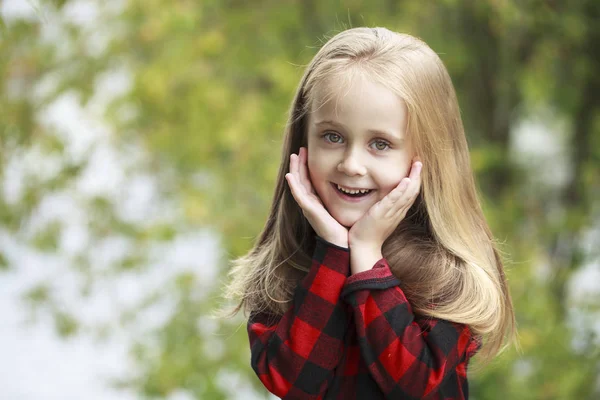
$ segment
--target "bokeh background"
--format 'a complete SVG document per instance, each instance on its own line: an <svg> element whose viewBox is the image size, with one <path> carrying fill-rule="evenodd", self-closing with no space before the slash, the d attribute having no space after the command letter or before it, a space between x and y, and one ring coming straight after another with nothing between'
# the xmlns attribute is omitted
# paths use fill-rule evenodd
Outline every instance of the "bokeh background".
<svg viewBox="0 0 600 400"><path fill-rule="evenodd" d="M383 26L422 37L447 64L458 94L485 212L503 251L516 310L522 351L509 350L470 380L473 399L599 399L600 395L600 4L597 0L551 1L481 0L405 1L227 0L0 0L0 398L10 400L67 399L269 399L250 367L248 343L243 316L225 322L207 318L219 304L229 260L248 251L264 224L270 203L289 104L305 66L327 38L350 26Z"/></svg>

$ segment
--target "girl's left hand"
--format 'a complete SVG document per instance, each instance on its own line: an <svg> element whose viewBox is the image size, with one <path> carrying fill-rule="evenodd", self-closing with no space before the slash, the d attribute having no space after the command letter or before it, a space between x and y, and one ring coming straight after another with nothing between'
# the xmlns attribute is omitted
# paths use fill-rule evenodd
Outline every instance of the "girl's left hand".
<svg viewBox="0 0 600 400"><path fill-rule="evenodd" d="M380 252L383 244L404 218L420 192L422 163L417 159L413 162L409 176L402 179L396 188L395 188L382 199L371 207L368 212L355 223L351 228L349 232L349 247L352 248L366 249Z"/></svg>

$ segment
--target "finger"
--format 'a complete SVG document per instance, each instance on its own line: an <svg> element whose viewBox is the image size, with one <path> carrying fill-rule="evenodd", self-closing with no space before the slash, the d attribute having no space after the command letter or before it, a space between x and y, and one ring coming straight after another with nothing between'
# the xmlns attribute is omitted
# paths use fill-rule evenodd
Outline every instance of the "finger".
<svg viewBox="0 0 600 400"><path fill-rule="evenodd" d="M406 193L407 189L411 183L411 179L409 178L403 178L396 188L395 188L385 197L388 197L392 204L394 204L398 202L403 196Z"/></svg>
<svg viewBox="0 0 600 400"><path fill-rule="evenodd" d="M291 153L289 157L289 173L293 174L294 172L294 153Z"/></svg>
<svg viewBox="0 0 600 400"><path fill-rule="evenodd" d="M291 189L292 195L306 217L312 225L311 218L319 218L322 220L328 218L333 219L322 206L322 203L318 197L316 199L317 203L312 202L310 195L300 183L297 176L289 173L284 176L285 177ZM315 206L315 204L320 204L322 207Z"/></svg>
<svg viewBox="0 0 600 400"><path fill-rule="evenodd" d="M410 198L416 198L420 190L421 182L421 173L423 164L419 161L416 161L413 165L413 167L410 174L411 180L413 183L408 189L410 193Z"/></svg>
<svg viewBox="0 0 600 400"><path fill-rule="evenodd" d="M297 185L297 180L295 175L291 173L289 173L285 175L286 179L290 188L292 195L300 207L303 208L303 204L304 202L302 194L298 184Z"/></svg>
<svg viewBox="0 0 600 400"><path fill-rule="evenodd" d="M400 215L402 219L406 211L414 202L420 189L420 174L422 167L422 162L417 160L412 165L409 177L403 178L397 186L385 197L381 200L376 212L386 218L396 218Z"/></svg>
<svg viewBox="0 0 600 400"><path fill-rule="evenodd" d="M383 199L376 203L373 207L374 216L381 218L396 214L397 209L405 202L402 199L410 182L410 178L403 178L399 184L389 193Z"/></svg>
<svg viewBox="0 0 600 400"><path fill-rule="evenodd" d="M389 193L382 201L383 207L382 213L385 218L391 218L402 212L402 210L409 207L411 202L411 188L414 184L410 178L403 178L403 179L396 188Z"/></svg>
<svg viewBox="0 0 600 400"><path fill-rule="evenodd" d="M392 203L396 203L407 193L413 193L416 187L420 186L420 172L422 168L422 164L420 161L416 161L411 165L411 170L408 177L401 180L397 187L392 190L388 195Z"/></svg>
<svg viewBox="0 0 600 400"><path fill-rule="evenodd" d="M307 152L306 148L302 147L300 149L299 165L300 177L300 181L305 187L310 193L312 190L312 185L308 177L307 160Z"/></svg>
<svg viewBox="0 0 600 400"><path fill-rule="evenodd" d="M297 154L293 153L291 156L291 157L293 161L293 167L290 172L296 176L300 175L299 174L299 157Z"/></svg>
<svg viewBox="0 0 600 400"><path fill-rule="evenodd" d="M412 180L417 180L420 176L420 175L422 168L422 162L418 161L417 161L412 164L411 171L409 176L411 179Z"/></svg>
<svg viewBox="0 0 600 400"><path fill-rule="evenodd" d="M399 223L405 216L408 210L412 207L418 196L420 191L421 182L419 174L415 180L411 180L406 189L401 195L400 199L392 206L386 214L385 217L396 221ZM420 166L417 166L417 172L420 172Z"/></svg>

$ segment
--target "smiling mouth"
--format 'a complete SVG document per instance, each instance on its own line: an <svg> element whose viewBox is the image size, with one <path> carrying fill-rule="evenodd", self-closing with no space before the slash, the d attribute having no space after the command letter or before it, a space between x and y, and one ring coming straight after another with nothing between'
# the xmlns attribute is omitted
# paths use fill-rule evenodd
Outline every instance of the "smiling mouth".
<svg viewBox="0 0 600 400"><path fill-rule="evenodd" d="M358 198L363 197L368 195L375 190L371 189L351 189L345 188L337 184L333 183L332 184L332 185L335 189L336 190L343 195L354 198Z"/></svg>

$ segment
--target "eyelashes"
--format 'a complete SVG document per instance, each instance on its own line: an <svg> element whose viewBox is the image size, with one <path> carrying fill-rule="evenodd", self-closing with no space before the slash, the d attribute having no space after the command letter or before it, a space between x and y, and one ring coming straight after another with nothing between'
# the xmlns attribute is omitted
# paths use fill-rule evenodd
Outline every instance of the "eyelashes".
<svg viewBox="0 0 600 400"><path fill-rule="evenodd" d="M342 136L334 132L325 132L322 136L326 143L334 144L338 144L343 142ZM372 143L376 147L370 147L377 151L383 152L388 150L392 148L389 142L385 140L381 139L375 139ZM385 147L380 148L382 144Z"/></svg>

